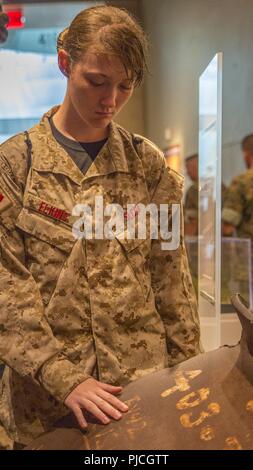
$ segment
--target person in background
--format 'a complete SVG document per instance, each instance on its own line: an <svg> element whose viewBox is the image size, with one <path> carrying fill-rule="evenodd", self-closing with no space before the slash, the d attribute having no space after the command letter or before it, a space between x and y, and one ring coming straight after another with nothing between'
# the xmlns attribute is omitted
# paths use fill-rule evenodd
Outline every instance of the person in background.
<svg viewBox="0 0 253 470"><path fill-rule="evenodd" d="M198 178L198 154L194 154L189 156L185 159L185 163L187 174L192 181L192 185L188 189L185 196L184 209L184 219L185 235L192 236L198 236L198 195L199 191Z"/></svg>
<svg viewBox="0 0 253 470"><path fill-rule="evenodd" d="M243 173L233 179L231 185L227 188L224 200L222 212L222 232L223 236L228 236L230 237L235 235L242 238L249 238L253 242L253 134L245 136L241 143L242 153L247 170Z"/></svg>

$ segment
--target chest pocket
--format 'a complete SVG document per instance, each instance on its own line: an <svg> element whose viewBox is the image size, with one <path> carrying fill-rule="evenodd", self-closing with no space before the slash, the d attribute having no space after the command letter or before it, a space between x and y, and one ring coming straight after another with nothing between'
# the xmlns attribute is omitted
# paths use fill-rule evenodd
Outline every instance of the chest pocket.
<svg viewBox="0 0 253 470"><path fill-rule="evenodd" d="M35 212L32 212L25 208L23 208L20 213L16 221L16 226L23 231L29 235L48 244L58 248L66 253L70 253L76 241L73 235L70 227L65 226L65 224L59 222Z"/></svg>
<svg viewBox="0 0 253 470"><path fill-rule="evenodd" d="M24 236L25 258L26 267L28 268L35 280L40 290L43 302L46 306L49 303L59 278L61 272L70 255L76 241L72 234L71 228L67 228L58 222L36 213L23 208L20 213L16 221L16 227L21 230Z"/></svg>

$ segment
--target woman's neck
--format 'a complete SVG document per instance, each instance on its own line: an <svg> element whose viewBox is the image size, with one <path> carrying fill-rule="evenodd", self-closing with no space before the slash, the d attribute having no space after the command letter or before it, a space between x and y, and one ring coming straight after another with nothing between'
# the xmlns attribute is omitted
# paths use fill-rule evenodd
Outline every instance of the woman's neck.
<svg viewBox="0 0 253 470"><path fill-rule="evenodd" d="M108 137L109 133L109 126L105 128L94 128L84 121L81 118L76 112L73 107L68 104L67 100L64 101L57 111L53 116L53 120L54 124L59 131L65 136L73 140L80 142L93 142L97 141L102 140Z"/></svg>

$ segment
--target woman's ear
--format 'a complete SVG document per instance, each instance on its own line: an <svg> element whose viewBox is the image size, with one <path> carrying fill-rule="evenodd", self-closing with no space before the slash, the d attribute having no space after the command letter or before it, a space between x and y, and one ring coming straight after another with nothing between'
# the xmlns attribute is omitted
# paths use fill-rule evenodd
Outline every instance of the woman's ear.
<svg viewBox="0 0 253 470"><path fill-rule="evenodd" d="M61 49L58 52L58 65L60 69L64 76L66 76L68 79L70 72L70 59L68 54L65 50Z"/></svg>

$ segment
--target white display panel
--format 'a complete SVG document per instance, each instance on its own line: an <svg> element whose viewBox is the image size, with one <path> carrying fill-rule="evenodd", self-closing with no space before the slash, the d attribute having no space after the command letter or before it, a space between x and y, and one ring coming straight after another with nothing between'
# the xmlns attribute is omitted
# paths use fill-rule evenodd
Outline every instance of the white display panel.
<svg viewBox="0 0 253 470"><path fill-rule="evenodd" d="M66 80L61 73L57 63L56 44L58 35L73 19L80 11L91 6L90 2L83 1L79 2L36 3L19 5L22 9L25 20L23 28L10 29L7 41L1 45L0 54L0 143L16 133L28 129L38 122L44 112L63 101L66 88ZM9 10L15 7L11 5L4 6ZM97 6L105 2L96 2Z"/></svg>
<svg viewBox="0 0 253 470"><path fill-rule="evenodd" d="M46 111L56 104L60 104L64 96L66 85L66 81L58 69L56 50L56 38L62 28L40 28L15 31L12 35L10 31L10 38L9 48L5 47L0 50L0 87L1 91L0 102L0 142L2 142L12 135L28 128L35 124ZM13 47L11 50L11 43Z"/></svg>
<svg viewBox="0 0 253 470"><path fill-rule="evenodd" d="M202 341L205 351L214 349L220 346L220 326L221 322L220 313L221 296L220 289L221 233L221 156L222 112L222 54L220 53L215 56L201 76L199 83L199 182L200 186L199 199L199 270L198 293Z"/></svg>
<svg viewBox="0 0 253 470"><path fill-rule="evenodd" d="M1 50L0 75L0 82L1 96L0 119L27 119L38 118L53 105L62 101L66 86L65 80L58 67L56 54L37 53ZM12 106L9 105L13 102Z"/></svg>

